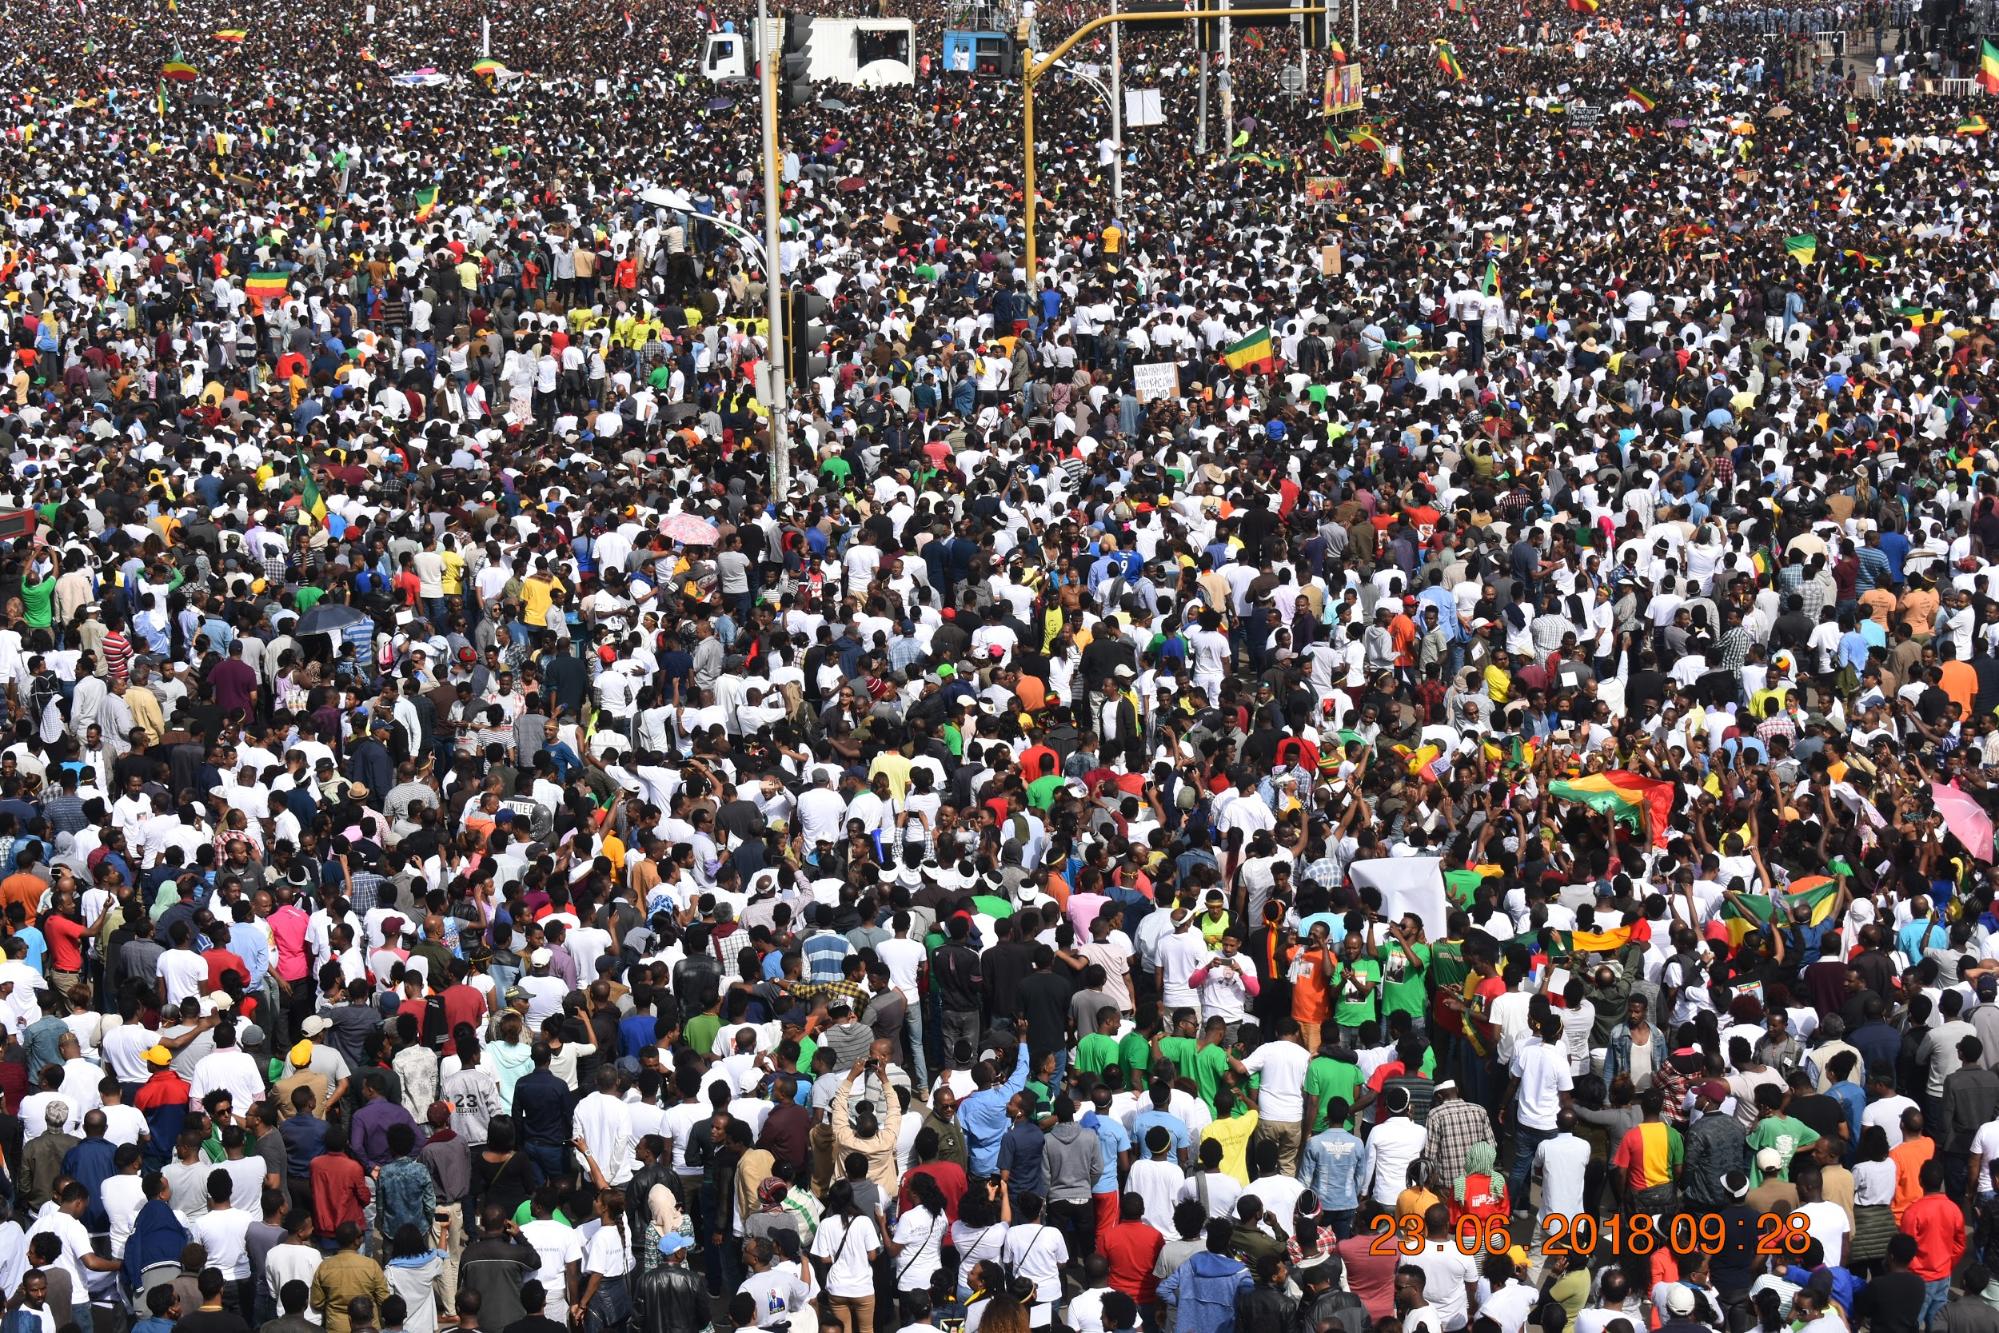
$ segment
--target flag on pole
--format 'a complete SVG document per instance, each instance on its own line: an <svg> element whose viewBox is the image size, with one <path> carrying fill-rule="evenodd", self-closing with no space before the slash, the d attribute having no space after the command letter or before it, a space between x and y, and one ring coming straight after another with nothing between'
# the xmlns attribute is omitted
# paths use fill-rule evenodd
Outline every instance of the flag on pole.
<svg viewBox="0 0 1999 1333"><path fill-rule="evenodd" d="M183 61L177 59L168 61L163 65L161 73L163 78L177 82L192 82L200 76L197 68Z"/></svg>
<svg viewBox="0 0 1999 1333"><path fill-rule="evenodd" d="M1999 47L1987 39L1981 39L1980 63L1976 81L1982 89L1989 93L1999 93Z"/></svg>
<svg viewBox="0 0 1999 1333"><path fill-rule="evenodd" d="M163 121L166 115L166 83L164 79L156 81L155 103L156 115Z"/></svg>
<svg viewBox="0 0 1999 1333"><path fill-rule="evenodd" d="M1657 105L1656 100L1640 89L1634 86L1628 86L1626 92L1628 98L1639 105L1644 112L1649 113L1654 111Z"/></svg>
<svg viewBox="0 0 1999 1333"><path fill-rule="evenodd" d="M414 216L416 221L426 221L434 211L439 195L439 186L432 185L417 191L415 195L416 208Z"/></svg>
<svg viewBox="0 0 1999 1333"><path fill-rule="evenodd" d="M1336 64L1345 65L1348 60L1348 54L1343 44L1335 37L1330 37L1326 48L1328 53Z"/></svg>
<svg viewBox="0 0 1999 1333"><path fill-rule="evenodd" d="M1466 76L1451 44L1440 40L1437 44L1437 63L1440 70L1456 81L1463 81Z"/></svg>
<svg viewBox="0 0 1999 1333"><path fill-rule="evenodd" d="M1733 944L1738 944L1750 930L1768 927L1782 914L1782 919L1789 921L1800 906L1809 908L1808 924L1820 925L1830 918L1838 893L1837 880L1827 876L1812 876L1793 881L1787 892L1774 897L1746 894L1724 901L1720 915Z"/></svg>
<svg viewBox="0 0 1999 1333"><path fill-rule="evenodd" d="M1818 241L1814 234L1798 234L1785 239L1784 245L1787 255L1800 263L1801 267L1808 267L1815 259Z"/></svg>
<svg viewBox="0 0 1999 1333"><path fill-rule="evenodd" d="M1270 327L1266 325L1225 348L1224 357L1225 364L1232 370L1260 368L1274 361L1274 353Z"/></svg>
<svg viewBox="0 0 1999 1333"><path fill-rule="evenodd" d="M1481 294L1487 296L1498 295L1501 289L1501 281L1499 267L1496 258L1489 257L1481 287Z"/></svg>
<svg viewBox="0 0 1999 1333"><path fill-rule="evenodd" d="M1612 770L1575 779L1552 782L1549 787L1550 795L1580 803L1636 827L1641 808L1650 811L1654 844L1664 847L1674 788L1672 783L1648 778L1625 770Z"/></svg>

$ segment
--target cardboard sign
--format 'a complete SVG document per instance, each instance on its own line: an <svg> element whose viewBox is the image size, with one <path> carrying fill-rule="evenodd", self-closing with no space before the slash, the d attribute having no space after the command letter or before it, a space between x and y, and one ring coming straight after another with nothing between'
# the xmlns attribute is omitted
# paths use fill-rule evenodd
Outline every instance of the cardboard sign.
<svg viewBox="0 0 1999 1333"><path fill-rule="evenodd" d="M1141 404L1177 397L1180 391L1177 362L1141 363L1133 365L1133 383L1135 393Z"/></svg>

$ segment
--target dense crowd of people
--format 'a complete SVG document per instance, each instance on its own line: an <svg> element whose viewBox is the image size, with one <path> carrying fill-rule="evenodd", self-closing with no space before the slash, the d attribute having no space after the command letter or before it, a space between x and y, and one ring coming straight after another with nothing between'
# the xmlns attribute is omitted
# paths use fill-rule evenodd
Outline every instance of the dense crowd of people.
<svg viewBox="0 0 1999 1333"><path fill-rule="evenodd" d="M1191 34L1136 24L1121 39L1124 86L1160 92L1166 122L1115 136L1089 84L1042 81L1037 266L1024 259L1017 82L947 72L937 14L920 14L913 86L825 89L782 117L781 282L831 301L803 384L769 385L757 98L700 73L707 34L751 15L684 0L484 6L86 0L9 10L0 309L9 358L0 407L0 1333L751 1333L1248 1333L1999 1333L1999 787L1999 400L1993 397L1993 157L1979 98L1936 92L1983 69L1975 35L1909 4L1454 0L1369 7L1347 44L1302 55L1290 31L1233 32L1200 154ZM1319 78L1352 64L1365 106L1323 115ZM1098 11L1068 2L1034 16L1045 45ZM787 421L789 478L774 490L772 414Z"/></svg>

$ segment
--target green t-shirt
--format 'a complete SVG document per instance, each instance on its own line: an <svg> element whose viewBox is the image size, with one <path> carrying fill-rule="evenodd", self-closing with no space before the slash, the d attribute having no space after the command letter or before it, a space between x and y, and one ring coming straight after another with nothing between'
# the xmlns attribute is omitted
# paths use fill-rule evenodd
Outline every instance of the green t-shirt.
<svg viewBox="0 0 1999 1333"><path fill-rule="evenodd" d="M1127 1089L1138 1090L1146 1087L1152 1057L1149 1041L1141 1034L1135 1030L1124 1036L1119 1045L1118 1062L1124 1073Z"/></svg>
<svg viewBox="0 0 1999 1333"><path fill-rule="evenodd" d="M1820 1135L1805 1123L1792 1117L1779 1115L1762 1118L1748 1134L1747 1143L1751 1160L1750 1182L1752 1189L1767 1177L1754 1164L1757 1154L1765 1147L1776 1149L1783 1165L1776 1174L1787 1182L1794 1153L1814 1143Z"/></svg>
<svg viewBox="0 0 1999 1333"><path fill-rule="evenodd" d="M1078 1044L1075 1059L1076 1067L1086 1073L1097 1074L1109 1067L1118 1064L1121 1047L1117 1038L1100 1033L1092 1032L1084 1036Z"/></svg>
<svg viewBox="0 0 1999 1333"><path fill-rule="evenodd" d="M1344 1099L1351 1108L1364 1081L1357 1064L1337 1061L1323 1056L1316 1056L1309 1063L1302 1090L1317 1098L1317 1122L1308 1132L1314 1134L1329 1126L1325 1109L1330 1100L1337 1098ZM1350 1115L1343 1128L1352 1128L1352 1119Z"/></svg>
<svg viewBox="0 0 1999 1333"><path fill-rule="evenodd" d="M1161 1056L1171 1061L1179 1075L1194 1078L1194 1057L1197 1044L1195 1039L1176 1036L1165 1036L1158 1041L1158 1049Z"/></svg>
<svg viewBox="0 0 1999 1333"><path fill-rule="evenodd" d="M1215 1095L1229 1069L1227 1049L1218 1044L1198 1048L1194 1058L1193 1078L1199 1093L1212 1112L1215 1108Z"/></svg>
<svg viewBox="0 0 1999 1333"><path fill-rule="evenodd" d="M1035 1106L1040 1109L1045 1109L1052 1105L1047 1084L1039 1080L1030 1079L1025 1082L1024 1090L1035 1098Z"/></svg>
<svg viewBox="0 0 1999 1333"><path fill-rule="evenodd" d="M851 464L843 457L836 455L825 460L820 466L820 472L832 477L837 485L844 485L851 473Z"/></svg>
<svg viewBox="0 0 1999 1333"><path fill-rule="evenodd" d="M53 617L52 600L56 585L56 579L51 577L38 583L24 581L20 586L20 595L22 599L24 623L33 628L47 628L52 625Z"/></svg>
<svg viewBox="0 0 1999 1333"><path fill-rule="evenodd" d="M794 1072L804 1075L809 1079L812 1062L818 1048L817 1041L809 1037L801 1036L798 1043L799 1055Z"/></svg>
<svg viewBox="0 0 1999 1333"><path fill-rule="evenodd" d="M1030 808L1042 810L1051 809L1056 795L1068 782L1068 778L1061 774L1048 774L1027 784L1027 803Z"/></svg>
<svg viewBox="0 0 1999 1333"><path fill-rule="evenodd" d="M684 1039L689 1048L697 1052L706 1052L710 1050L721 1025L721 1019L718 1014L702 1013L686 1021L683 1033Z"/></svg>
<svg viewBox="0 0 1999 1333"><path fill-rule="evenodd" d="M326 589L318 586L308 585L297 589L295 593L295 607L301 614L313 608L326 594Z"/></svg>
<svg viewBox="0 0 1999 1333"><path fill-rule="evenodd" d="M1375 959L1362 957L1349 964L1343 961L1335 962L1329 970L1329 987L1337 998L1334 1011L1334 1023L1340 1026L1359 1026L1373 1021L1376 1015L1377 990L1372 989L1363 997L1354 1000L1347 996L1346 983L1349 975L1367 980L1378 985L1381 977L1381 966Z"/></svg>
<svg viewBox="0 0 1999 1333"><path fill-rule="evenodd" d="M1398 941L1392 939L1385 942L1381 950L1384 980L1380 991L1385 1013L1406 1013L1417 1018L1423 1014L1428 998L1427 978L1433 950L1426 944L1417 944L1412 954ZM1408 959L1399 981L1387 975L1388 962L1391 956L1402 956Z"/></svg>

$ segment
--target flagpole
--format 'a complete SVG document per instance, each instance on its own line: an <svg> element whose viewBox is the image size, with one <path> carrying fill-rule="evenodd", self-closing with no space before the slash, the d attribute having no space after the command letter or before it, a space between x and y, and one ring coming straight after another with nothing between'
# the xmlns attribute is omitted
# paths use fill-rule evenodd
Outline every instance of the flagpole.
<svg viewBox="0 0 1999 1333"><path fill-rule="evenodd" d="M1120 35L1122 24L1112 24L1110 37L1111 61L1111 133L1114 149L1112 169L1113 210L1122 209L1122 170L1124 151L1122 100ZM1118 14L1118 0L1112 0L1111 11L1113 15Z"/></svg>
<svg viewBox="0 0 1999 1333"><path fill-rule="evenodd" d="M766 0L759 0L757 36L761 59L763 114L764 255L767 327L767 364L771 383L770 424L772 450L771 469L771 501L781 503L790 485L790 447L787 416L789 401L783 316L779 213L781 203L778 164L780 151L778 69L782 44L774 40Z"/></svg>

